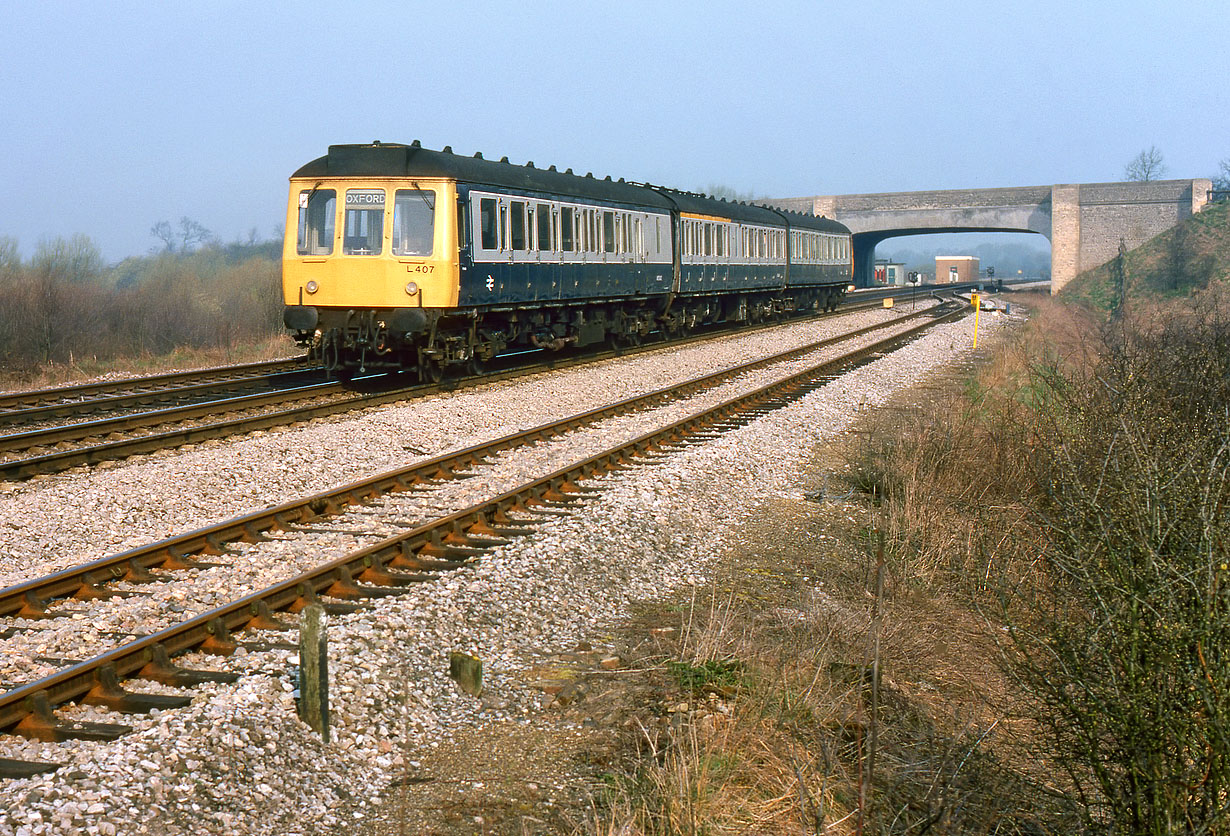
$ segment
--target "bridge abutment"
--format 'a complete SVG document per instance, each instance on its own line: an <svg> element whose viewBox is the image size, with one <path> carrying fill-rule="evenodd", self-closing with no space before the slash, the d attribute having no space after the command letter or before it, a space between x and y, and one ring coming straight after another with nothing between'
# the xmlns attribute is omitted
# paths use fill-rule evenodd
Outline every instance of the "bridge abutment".
<svg viewBox="0 0 1230 836"><path fill-rule="evenodd" d="M1051 292L1056 293L1079 273L1081 268L1081 232L1080 189L1079 185L1057 185L1052 188L1050 212L1051 216L1051 229L1049 237L1051 244Z"/></svg>

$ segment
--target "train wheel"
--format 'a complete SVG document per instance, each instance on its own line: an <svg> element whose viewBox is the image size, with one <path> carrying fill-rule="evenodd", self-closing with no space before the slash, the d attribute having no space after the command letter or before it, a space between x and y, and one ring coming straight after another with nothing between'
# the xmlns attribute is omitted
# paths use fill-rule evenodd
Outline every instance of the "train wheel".
<svg viewBox="0 0 1230 836"><path fill-rule="evenodd" d="M614 350L618 350L622 348L633 347L640 345L641 341L641 335L637 330L632 331L614 332L609 332L606 338L606 343L609 349Z"/></svg>
<svg viewBox="0 0 1230 836"><path fill-rule="evenodd" d="M439 383L443 378L443 366L439 361L431 358L422 358L419 364L418 373L420 382L430 384Z"/></svg>
<svg viewBox="0 0 1230 836"><path fill-rule="evenodd" d="M478 376L484 374L486 370L486 364L475 355L472 354L470 358L464 362L464 373L468 376Z"/></svg>

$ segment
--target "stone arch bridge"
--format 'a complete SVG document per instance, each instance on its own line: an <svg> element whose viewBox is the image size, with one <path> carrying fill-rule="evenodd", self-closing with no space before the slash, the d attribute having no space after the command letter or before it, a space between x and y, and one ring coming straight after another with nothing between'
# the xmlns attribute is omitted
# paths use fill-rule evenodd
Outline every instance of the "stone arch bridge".
<svg viewBox="0 0 1230 836"><path fill-rule="evenodd" d="M1052 245L1052 292L1056 292L1079 273L1105 263L1116 255L1121 238L1129 249L1170 228L1206 205L1211 180L1198 179L1046 186L804 197L765 201L772 205L837 219L853 231L855 284L865 286L872 284L875 246L882 241L897 236L955 232L1019 232L1045 235Z"/></svg>

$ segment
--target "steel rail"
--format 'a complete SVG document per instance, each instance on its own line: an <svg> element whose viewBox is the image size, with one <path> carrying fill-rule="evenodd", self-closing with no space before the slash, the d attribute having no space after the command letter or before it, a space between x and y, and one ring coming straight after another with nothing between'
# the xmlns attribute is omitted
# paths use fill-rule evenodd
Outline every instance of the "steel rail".
<svg viewBox="0 0 1230 836"><path fill-rule="evenodd" d="M248 372L258 375L267 374L281 368L303 367L305 371L315 368L306 356L166 373L16 392L0 393L0 418L15 405L21 408L59 401L69 401L103 393L137 390L141 393L154 394L158 387L168 384L177 385L183 381L196 379L207 380L212 378L240 380ZM854 293L860 299L879 299L908 292L911 288L904 286L865 288ZM925 285L918 288L923 294L972 288L976 283L948 285ZM1004 285L1036 281L1005 278L1001 280ZM853 310L848 306L841 311Z"/></svg>
<svg viewBox="0 0 1230 836"><path fill-rule="evenodd" d="M313 368L307 357L293 358L175 372L88 383L70 385L52 388L0 394L0 411L7 411L15 407L36 405L95 396L101 393L116 393L128 390L139 390L150 393L161 387L178 385L188 380L231 379L238 380L251 375L259 376L280 370L300 367L307 369Z"/></svg>
<svg viewBox="0 0 1230 836"><path fill-rule="evenodd" d="M32 449L133 431L230 412L261 407L282 402L345 392L343 386L335 380L268 392L238 396L189 405L162 408L128 415L82 422L49 428L0 435L0 452Z"/></svg>
<svg viewBox="0 0 1230 836"><path fill-rule="evenodd" d="M632 466L638 458L659 453L686 442L689 434L738 427L823 385L842 368L904 344L934 325L966 313L959 309L841 356L813 366L621 444L476 505L423 524L234 601L108 651L39 680L0 694L0 729L48 740L72 735L73 730L50 713L57 706L76 701L97 701L123 710L129 697L134 704L126 710L139 711L153 696L124 692L116 682L132 675L173 683L176 669L167 665L167 659L194 649L226 656L236 648L230 633L244 629L288 629L293 625L276 623L269 613L297 610L324 597L355 601L397 593L397 587L425 579L396 573L401 569L421 570L442 564L441 557L480 553L508 541L502 538L526 532L527 521L510 515L533 515L536 507L576 501L583 492L575 483ZM81 731L116 736L125 727L112 725L107 729Z"/></svg>
<svg viewBox="0 0 1230 836"><path fill-rule="evenodd" d="M323 377L324 369L304 368L209 381L156 389L145 392L114 394L81 401L51 403L0 411L0 426L12 426L42 422L58 418L68 418L138 408L152 409L156 405L214 394L213 400L221 400L230 394L261 387L283 389L293 388L286 381L302 380L311 376Z"/></svg>
<svg viewBox="0 0 1230 836"><path fill-rule="evenodd" d="M428 384L417 383L388 390L340 397L325 403L265 412L260 415L206 423L27 456L0 462L0 480L21 480L35 475L54 473L71 468L294 423L465 387L503 380L543 370L553 370L699 342L720 335L708 332L674 340L525 364L510 369ZM279 403L323 396L337 396L352 390L335 381L311 386L159 410L8 435L0 435L0 453L61 446L86 439L157 427L176 422L191 421L228 411L263 409ZM379 376L364 380L365 385L388 387L398 381L395 376ZM854 311L879 307L872 303L821 316L835 316ZM724 330L721 335L748 333L750 328ZM758 326L766 329L782 324L775 322Z"/></svg>
<svg viewBox="0 0 1230 836"><path fill-rule="evenodd" d="M694 393L751 370L798 357L820 349L932 314L934 308L881 322L716 371L682 383L669 386L439 456L189 532L0 589L0 617L44 618L51 600L70 597L101 597L100 586L115 581L148 581L150 569L170 570L193 567L198 556L220 553L228 542L251 541L293 519L301 521L336 515L350 506L372 501L382 495L450 477L455 472L467 470L495 453L530 444L601 420L647 408L668 399Z"/></svg>

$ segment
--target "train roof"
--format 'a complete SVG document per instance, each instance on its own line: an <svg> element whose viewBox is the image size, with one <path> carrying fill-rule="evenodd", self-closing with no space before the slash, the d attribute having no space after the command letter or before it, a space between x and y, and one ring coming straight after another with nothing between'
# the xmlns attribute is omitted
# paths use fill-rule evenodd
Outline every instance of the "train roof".
<svg viewBox="0 0 1230 836"><path fill-rule="evenodd" d="M721 199L644 184L574 174L570 169L561 173L553 166L545 169L537 168L531 163L520 165L511 164L506 157L497 162L484 159L479 153L472 157L454 154L448 146L439 152L424 148L416 141L408 145L376 142L356 145L330 145L328 154L304 165L294 173L293 178L336 177L444 177L467 183L642 206L665 210L676 208L682 212L778 226L785 216L792 226L838 233L848 233L848 229L836 221L811 215Z"/></svg>
<svg viewBox="0 0 1230 836"><path fill-rule="evenodd" d="M653 186L648 186L661 194L669 196L680 211L693 214L723 217L747 222L780 226L783 218L787 218L792 227L803 228L831 233L849 234L848 228L834 220L810 214L775 208L753 203L732 202L710 196Z"/></svg>

